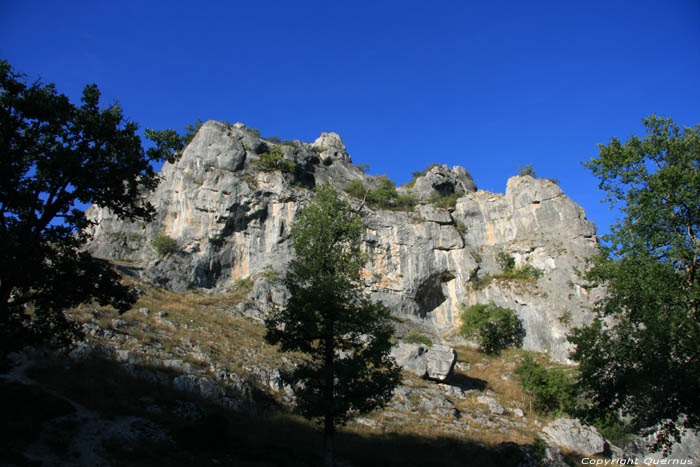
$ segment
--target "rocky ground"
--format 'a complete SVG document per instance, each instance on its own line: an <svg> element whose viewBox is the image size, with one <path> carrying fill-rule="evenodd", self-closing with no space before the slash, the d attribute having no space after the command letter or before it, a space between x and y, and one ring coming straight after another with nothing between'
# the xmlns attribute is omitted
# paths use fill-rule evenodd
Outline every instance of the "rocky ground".
<svg viewBox="0 0 700 467"><path fill-rule="evenodd" d="M3 465L83 466L110 465L316 465L321 436L318 427L292 414L293 392L281 376L303 356L284 355L263 342L264 328L259 318L240 304L254 284L245 281L218 297L195 292L173 293L136 282L142 294L134 309L120 316L108 309L86 305L71 312L74 319L81 322L87 338L67 354L28 349L6 361L1 381L3 412L10 421L3 432ZM511 374L525 352L510 350L495 358L466 347L451 348L437 342L431 345L400 342L398 348L425 348L419 353L449 360L446 373L440 363L408 362L406 355L396 355L408 370L388 407L354 419L339 435L338 453L343 465L577 465L586 457L622 455L596 432L574 420L544 418L530 411L529 401Z"/></svg>

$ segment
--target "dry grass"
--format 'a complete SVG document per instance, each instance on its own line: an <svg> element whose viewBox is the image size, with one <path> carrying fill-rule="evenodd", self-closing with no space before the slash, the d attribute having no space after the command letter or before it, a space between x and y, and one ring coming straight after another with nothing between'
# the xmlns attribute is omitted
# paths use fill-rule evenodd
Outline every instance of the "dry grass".
<svg viewBox="0 0 700 467"><path fill-rule="evenodd" d="M516 465L507 460L512 454L504 453L502 443L531 444L538 435L542 418L528 411L529 402L513 372L527 352L509 349L498 355L487 355L468 347L457 347L459 360L471 364L468 371L456 370L451 384L479 389L464 399L449 399L469 423L467 428L455 429L455 418L444 419L415 410L404 414L407 418L401 422L391 421L391 411L377 411L364 417L379 422L376 429L353 422L339 433L339 456L351 460L353 465L463 465L463 460L483 459L484 465ZM131 310L120 316L112 309L97 306L83 307L72 311L74 318L82 322L95 321L103 328L112 328L115 318L130 324L115 331L121 340L119 347L139 352L156 349L163 355L181 359L204 370L212 363L251 379L250 366L280 368L282 355L275 348L264 343L265 328L259 321L229 313L247 296L251 284L241 284L224 295L210 295L195 291L176 293L139 283L132 283L145 292ZM321 439L314 424L282 413L250 418L230 415L235 422L227 429L228 442L246 446L246 451L237 451L224 459L235 459L238 465L279 465L282 459L299 459L299 463L292 462L287 465L309 465L316 461ZM527 413L526 419L490 415L487 407L475 401L480 394L487 394L507 408L519 407ZM138 399L135 394L159 391L159 397L167 399L183 395L166 395L168 390L143 387L134 382L134 394L127 388L122 402ZM65 388L74 394L103 393L96 388L102 383L106 387L121 384L116 381L94 381L79 376L74 381L83 380L92 389L81 392L80 388ZM435 384L405 372L406 383L413 388L436 388ZM117 412L152 417L142 409L117 404ZM140 451L130 452L115 453L119 458L131 461ZM102 402L111 404L121 394L116 389ZM471 414L489 420L484 424L472 423ZM542 363L549 364L545 355L531 354ZM504 430L501 420L518 422ZM118 442L106 448L119 451ZM175 422L161 419L156 420L167 425ZM193 349L198 351L201 358L193 357ZM284 355L294 360L301 355ZM148 313L140 312L147 307Z"/></svg>

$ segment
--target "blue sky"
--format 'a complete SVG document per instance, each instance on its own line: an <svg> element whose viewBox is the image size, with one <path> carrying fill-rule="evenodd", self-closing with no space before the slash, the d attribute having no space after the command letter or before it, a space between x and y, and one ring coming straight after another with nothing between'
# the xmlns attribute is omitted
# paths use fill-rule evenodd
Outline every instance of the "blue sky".
<svg viewBox="0 0 700 467"><path fill-rule="evenodd" d="M532 164L539 176L558 178L564 191L584 208L603 234L614 220L593 177L580 163L598 154L596 144L644 132L641 119L653 113L670 117L686 127L700 124L700 0L634 1L521 1L346 2L298 1L199 2L64 1L0 2L0 57L9 61L18 71L54 84L77 103L84 84L97 83L107 104L118 100L126 115L143 127L179 129L199 118L243 122L269 136L312 141L323 131L339 132L356 164L370 163L370 174L386 174L398 184L410 181L411 173L436 162L466 167L480 189L503 193L508 177L516 173L518 165Z"/></svg>

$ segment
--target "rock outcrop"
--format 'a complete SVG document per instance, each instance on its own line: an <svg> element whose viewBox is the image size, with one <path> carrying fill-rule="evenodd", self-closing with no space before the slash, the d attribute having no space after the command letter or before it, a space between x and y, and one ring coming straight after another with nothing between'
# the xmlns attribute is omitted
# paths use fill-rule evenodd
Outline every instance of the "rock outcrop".
<svg viewBox="0 0 700 467"><path fill-rule="evenodd" d="M445 381L451 373L457 358L455 351L448 346L440 344L436 344L429 346L403 342L399 342L392 350L391 355L402 368L411 372L421 377L432 379L439 381Z"/></svg>
<svg viewBox="0 0 700 467"><path fill-rule="evenodd" d="M599 434L595 428L581 424L577 419L560 418L551 422L544 427L542 431L547 441L569 451L575 451L587 456L602 455L609 450L609 446L603 437Z"/></svg>
<svg viewBox="0 0 700 467"><path fill-rule="evenodd" d="M492 302L515 310L525 326L525 349L549 352L553 358L564 362L569 354L565 336L569 327L591 320L590 308L599 293L576 275L576 269L584 269L586 259L596 252L595 226L586 220L582 209L567 197L554 182L527 176L510 178L504 195L480 191L465 168L433 165L409 187L399 187L399 193L414 196L419 202L413 211L373 209L352 198L367 227L363 245L370 258L363 272L367 292L390 307L400 323L396 328L399 335L415 328L434 336L450 339L460 322L461 305ZM341 190L349 181L360 180L369 188L380 183L353 164L339 135L326 132L313 143L290 142L280 145L260 138L244 125L210 121L205 123L176 163L163 165L161 184L149 199L159 212L154 222L148 224L124 222L105 209L90 208L87 215L95 224L89 250L97 256L116 260L142 278L171 289L207 288L224 291L239 281L283 274L294 252L289 234L296 212L313 197L313 186L328 182ZM523 281L502 276L495 257L501 251L513 256L516 266L529 265L541 271L541 277ZM267 286L257 285L246 312L258 310L262 316L275 300L284 300L284 294L269 280ZM255 161L275 148L296 167L290 172L260 170ZM152 244L159 235L166 235L177 242L177 252L160 258ZM443 208L431 203L438 197L458 197L454 208Z"/></svg>

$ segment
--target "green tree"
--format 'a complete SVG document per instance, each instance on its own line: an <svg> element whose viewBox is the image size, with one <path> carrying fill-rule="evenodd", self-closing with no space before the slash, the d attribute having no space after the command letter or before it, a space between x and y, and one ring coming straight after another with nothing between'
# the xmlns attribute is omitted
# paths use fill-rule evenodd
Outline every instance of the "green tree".
<svg viewBox="0 0 700 467"><path fill-rule="evenodd" d="M199 118L193 124L189 124L185 126L185 131L181 138L184 145L189 144L194 138L199 130L203 125L204 122Z"/></svg>
<svg viewBox="0 0 700 467"><path fill-rule="evenodd" d="M0 353L33 342L64 344L79 335L76 326L65 320L63 309L92 300L111 305L124 312L135 301L136 295L131 289L120 284L120 277L108 263L93 258L82 249L88 237L86 229L89 225L79 203L91 203L109 209L124 219L151 219L155 208L144 201L144 194L154 189L159 181L151 162L173 159L182 146L179 136L173 130L145 132L156 144L147 150L142 147L136 124L125 120L121 110L116 104L106 108L99 108L100 92L95 84L84 87L81 106L75 106L51 84L27 83L23 75L14 72L8 62L0 61L0 340Z"/></svg>
<svg viewBox="0 0 700 467"><path fill-rule="evenodd" d="M468 307L462 305L463 311L460 317L462 322L460 329L461 334L468 339L476 339L483 351L490 354L497 353L508 347L521 347L525 332L522 323L513 310L499 307L491 303L475 305Z"/></svg>
<svg viewBox="0 0 700 467"><path fill-rule="evenodd" d="M297 367L289 377L296 388L297 407L304 416L322 421L324 428L324 463L329 467L333 462L333 442L336 426L344 424L351 416L373 410L389 401L395 387L400 381L400 370L390 356L392 330L389 311L383 304L370 302L360 289L360 271L365 258L360 249L362 235L365 228L361 220L329 184L317 190L316 199L298 214L291 230L291 235L295 245L296 257L291 263L284 280L291 296L285 307L274 313L266 322L267 331L266 340L273 344L280 344L281 351L298 351L308 355L309 360Z"/></svg>
<svg viewBox="0 0 700 467"><path fill-rule="evenodd" d="M568 339L576 346L571 358L580 362L580 385L590 391L598 407L619 410L631 418L637 428L661 425L661 435L657 447L669 445L683 427L700 428L700 271L700 125L682 130L669 119L652 116L644 121L648 134L642 139L633 136L623 144L614 137L607 146L601 144L599 156L584 164L598 177L611 205L621 204L624 216L604 238L607 243L587 274L587 278L607 287L607 295L597 306L598 318L590 326L575 330Z"/></svg>

